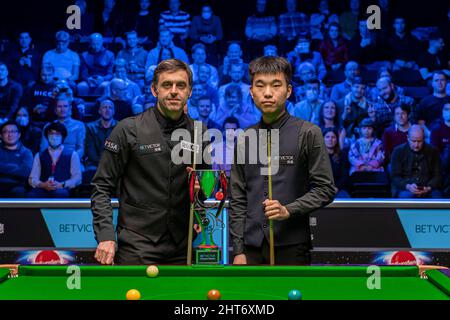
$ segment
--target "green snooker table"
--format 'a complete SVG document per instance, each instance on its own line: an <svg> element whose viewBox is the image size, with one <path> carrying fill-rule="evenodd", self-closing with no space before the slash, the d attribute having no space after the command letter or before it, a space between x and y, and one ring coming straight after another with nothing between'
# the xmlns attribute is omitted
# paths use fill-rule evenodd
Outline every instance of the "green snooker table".
<svg viewBox="0 0 450 320"><path fill-rule="evenodd" d="M48 300L125 300L127 291L136 288L141 294L141 299L166 300L206 300L208 291L212 289L219 290L223 300L287 300L288 294L293 289L300 290L304 300L393 300L450 300L450 279L444 270L431 269L420 272L419 267L411 266L380 266L380 289L368 289L367 283L370 275L366 266L301 266L297 267L275 266L159 266L159 275L153 279L146 275L146 266L80 266L80 289L68 289L68 283L74 283L73 273L67 273L68 266L17 266L15 275L11 276L10 269L0 267L0 299Z"/></svg>

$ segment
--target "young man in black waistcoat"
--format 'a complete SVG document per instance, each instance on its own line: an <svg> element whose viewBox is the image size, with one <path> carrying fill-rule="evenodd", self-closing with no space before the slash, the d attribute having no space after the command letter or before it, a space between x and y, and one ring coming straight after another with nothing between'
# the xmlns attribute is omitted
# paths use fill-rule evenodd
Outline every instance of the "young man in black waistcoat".
<svg viewBox="0 0 450 320"><path fill-rule="evenodd" d="M245 131L241 138L251 136L251 131L256 132L258 143L238 143L231 171L231 193L230 230L233 246L234 264L268 264L270 255L269 220L273 220L275 255L275 264L284 265L310 264L311 238L309 224L309 213L332 202L336 192L330 163L320 128L312 123L290 116L286 109L286 102L292 91L291 80L292 72L290 64L286 59L278 57L262 57L250 62L251 94L255 104L263 114L261 122ZM263 170L269 168L263 158L255 164L249 161L249 154L267 154L269 131L271 142L271 172ZM267 134L261 136L261 129L266 130ZM268 198L272 190L272 200ZM266 150L256 150L263 147Z"/></svg>
<svg viewBox="0 0 450 320"><path fill-rule="evenodd" d="M186 264L187 258L188 234L190 200L189 199L188 176L189 164L176 164L173 159L174 148L186 150L179 141L172 141L171 136L174 131L180 129L190 133L189 143L193 143L194 121L182 112L192 91L192 73L188 65L176 58L162 61L155 70L152 86L152 93L157 99L157 105L138 115L120 121L105 142L103 153L96 173L92 181L93 191L91 199L94 229L98 245L95 257L101 264L125 264L130 265L153 264ZM120 184L119 198L120 206L117 227L117 239L118 249L116 254L116 241L111 200ZM203 126L196 130L203 132L207 128ZM193 155L190 148L188 158Z"/></svg>

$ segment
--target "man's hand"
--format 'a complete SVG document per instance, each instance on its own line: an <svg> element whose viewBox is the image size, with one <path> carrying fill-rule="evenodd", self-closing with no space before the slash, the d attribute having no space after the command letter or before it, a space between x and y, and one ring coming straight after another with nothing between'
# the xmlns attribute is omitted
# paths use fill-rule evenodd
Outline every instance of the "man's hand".
<svg viewBox="0 0 450 320"><path fill-rule="evenodd" d="M413 183L414 184L407 184L406 186L406 190L407 190L416 195L421 195L423 193L422 190L419 189L417 185Z"/></svg>
<svg viewBox="0 0 450 320"><path fill-rule="evenodd" d="M243 265L247 264L247 260L245 254L239 254L234 257L233 264L239 265Z"/></svg>
<svg viewBox="0 0 450 320"><path fill-rule="evenodd" d="M38 186L38 187L46 190L47 191L53 191L57 189L56 184L54 181L47 181L45 182L41 182Z"/></svg>
<svg viewBox="0 0 450 320"><path fill-rule="evenodd" d="M283 206L282 206L278 200L272 200L266 199L263 203L265 212L265 216L270 220L275 220L280 221L288 219L290 216L290 214L287 209Z"/></svg>
<svg viewBox="0 0 450 320"><path fill-rule="evenodd" d="M99 263L109 265L113 264L114 260L115 252L115 241L102 241L104 242L100 242L98 246L95 254L95 258Z"/></svg>

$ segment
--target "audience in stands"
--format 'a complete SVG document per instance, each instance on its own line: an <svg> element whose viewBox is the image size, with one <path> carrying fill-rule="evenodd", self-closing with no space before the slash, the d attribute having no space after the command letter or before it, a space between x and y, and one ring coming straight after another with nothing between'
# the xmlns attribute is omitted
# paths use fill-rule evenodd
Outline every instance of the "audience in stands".
<svg viewBox="0 0 450 320"><path fill-rule="evenodd" d="M438 149L429 144L425 143L424 131L422 127L418 125L412 125L409 130L408 135L408 142L398 146L394 149L391 159L391 188L393 197L402 198L440 198L442 195L440 191L441 181L441 164Z"/></svg>
<svg viewBox="0 0 450 320"><path fill-rule="evenodd" d="M206 4L201 7L201 15L194 16L191 24L189 33L192 43L201 43L206 47L205 52L208 53L208 58L205 60L211 63L217 65L218 59L218 55L220 48L220 43L223 39L222 23L219 17L214 14L211 5ZM193 55L195 50L192 50Z"/></svg>
<svg viewBox="0 0 450 320"><path fill-rule="evenodd" d="M136 97L141 95L141 91L139 85L128 78L127 65L126 61L123 59L116 59L114 63L113 79L119 79L123 80L126 84L125 99L129 101L133 101ZM111 82L108 82L102 95L110 96L110 90Z"/></svg>
<svg viewBox="0 0 450 320"><path fill-rule="evenodd" d="M75 82L78 80L80 71L80 59L79 54L69 49L70 36L67 32L63 31L58 31L55 36L56 42L56 48L48 51L44 54L42 62L44 64L51 64L55 68L54 77L57 79L68 80L71 86L75 86Z"/></svg>
<svg viewBox="0 0 450 320"><path fill-rule="evenodd" d="M327 129L332 129L336 132L338 139L339 146L341 150L344 150L345 146L346 130L341 126L341 122L338 111L337 107L334 101L328 100L323 103L320 107L319 112L319 121L318 125L323 132Z"/></svg>
<svg viewBox="0 0 450 320"><path fill-rule="evenodd" d="M335 128L327 128L323 130L323 134L325 145L329 155L330 161L336 188L338 189L337 198L349 198L350 196L346 190L348 186L349 171L349 167L347 155L340 149L338 141L338 133Z"/></svg>
<svg viewBox="0 0 450 320"><path fill-rule="evenodd" d="M213 109L213 105L212 101L210 97L206 95L202 95L198 100L198 116L197 120L201 121L202 122L206 125L208 129L221 129L221 126L212 120L211 117Z"/></svg>
<svg viewBox="0 0 450 320"><path fill-rule="evenodd" d="M359 129L360 136L350 147L348 157L351 165L350 174L351 175L355 172L366 171L373 172L380 171L384 171L384 153L382 141L376 138L374 134L374 122L369 118L365 118L360 122Z"/></svg>
<svg viewBox="0 0 450 320"><path fill-rule="evenodd" d="M427 50L418 55L417 62L419 69L421 75L424 80L429 81L433 76L435 71L442 70L448 76L450 76L450 68L448 64L448 57L445 57L444 47L445 45L444 41L441 35L437 33L432 33L429 38L429 45Z"/></svg>
<svg viewBox="0 0 450 320"><path fill-rule="evenodd" d="M37 50L35 49L29 32L23 32L19 34L18 47L14 47L5 54L4 60L10 72L12 80L13 80L19 83L24 87L28 86L32 82L37 80L39 67L41 58Z"/></svg>
<svg viewBox="0 0 450 320"><path fill-rule="evenodd" d="M218 91L219 101L219 113L226 110L225 95L226 90L229 86L234 85L240 87L242 94L243 103L248 104L251 98L250 95L250 85L243 82L244 75L247 70L244 70L244 64L232 64L229 73L230 77L230 82L225 84L220 87Z"/></svg>
<svg viewBox="0 0 450 320"><path fill-rule="evenodd" d="M12 121L7 121L0 126L1 141L0 148L0 197L8 197L15 198L19 197L24 198L26 193L25 189L27 180L31 170L33 160L33 156L30 150L25 147L20 141L21 135L20 129L16 123Z"/></svg>
<svg viewBox="0 0 450 320"><path fill-rule="evenodd" d="M345 66L344 74L346 79L341 83L337 84L332 87L331 94L330 98L334 101L338 101L347 95L351 90L352 83L355 77L360 76L360 68L358 63L353 61L349 61Z"/></svg>
<svg viewBox="0 0 450 320"><path fill-rule="evenodd" d="M33 153L33 155L40 151L40 147L42 133L42 130L31 121L29 112L27 107L19 107L15 115L15 121L20 131L20 142Z"/></svg>
<svg viewBox="0 0 450 320"><path fill-rule="evenodd" d="M123 59L126 63L128 78L132 81L139 85L140 88L143 88L146 69L145 69L148 52L143 48L139 44L138 33L134 30L126 33L127 48L120 51L117 55L117 59Z"/></svg>
<svg viewBox="0 0 450 320"><path fill-rule="evenodd" d="M298 83L294 89L297 103L303 100L306 98L306 83L311 80L318 79L317 74L314 65L308 62L303 62L298 66L298 70L296 70L297 74L294 74L294 79L298 76ZM324 101L328 96L328 91L325 85L321 81L320 86L319 97Z"/></svg>
<svg viewBox="0 0 450 320"><path fill-rule="evenodd" d="M184 49L186 46L186 41L188 37L189 33L190 25L190 14L181 10L180 11L181 4L180 0L169 0L169 10L165 11L160 14L160 18L159 22L160 26L168 29L173 34L173 38L175 45L179 46Z"/></svg>
<svg viewBox="0 0 450 320"><path fill-rule="evenodd" d="M405 17L397 16L394 20L393 24L394 32L389 38L388 41L389 54L391 58L391 62L393 63L393 70L410 69L417 69L418 67L416 62L417 58L417 49L419 46L418 40L414 37L407 31L407 27Z"/></svg>
<svg viewBox="0 0 450 320"><path fill-rule="evenodd" d="M146 110L150 107L155 105L156 103L156 99L153 95L151 91L151 82L146 81L143 90L143 94L135 98L132 103L132 114L136 115Z"/></svg>
<svg viewBox="0 0 450 320"><path fill-rule="evenodd" d="M234 42L229 45L226 55L224 56L222 65L219 68L219 76L221 80L220 85L225 83L230 82L230 72L232 64L243 64L243 69L248 70L248 64L244 63L242 56L243 54L240 44ZM245 82L250 83L249 79L248 72L246 72Z"/></svg>
<svg viewBox="0 0 450 320"><path fill-rule="evenodd" d="M16 111L18 107L23 94L23 90L22 86L18 83L8 78L9 74L7 66L4 63L0 62L0 124L9 120L13 120L13 116Z"/></svg>
<svg viewBox="0 0 450 320"><path fill-rule="evenodd" d="M301 101L294 106L293 110L289 110L290 113L295 116L302 119L313 123L317 125L319 124L320 113L319 115L320 108L324 101L319 98L320 86L320 81L316 79L312 79L307 81L305 85L306 92L305 95L305 99Z"/></svg>
<svg viewBox="0 0 450 320"><path fill-rule="evenodd" d="M22 101L22 105L28 106L31 117L31 121L38 125L42 127L50 120L47 117L47 111L51 103L53 96L53 91L55 86L54 79L54 69L53 65L49 64L45 64L41 66L40 77L38 81L31 84L26 89Z"/></svg>
<svg viewBox="0 0 450 320"><path fill-rule="evenodd" d="M205 45L199 43L192 46L192 54L193 62L190 66L193 73L193 81L197 81L199 77L199 71L200 67L205 66L209 68L209 72L210 76L207 82L213 88L217 89L219 84L219 78L217 69L211 65L206 63L207 53Z"/></svg>
<svg viewBox="0 0 450 320"><path fill-rule="evenodd" d="M101 95L107 84L113 77L114 53L104 48L102 35L98 33L95 33L90 36L89 43L89 49L81 54L81 70L80 72L82 81L78 84L77 88L78 94L82 96L90 94Z"/></svg>
<svg viewBox="0 0 450 320"><path fill-rule="evenodd" d="M64 94L61 94L56 97L55 108L55 112L58 122L62 124L66 129L67 133L64 137L64 141L63 143L67 151L70 152L74 151L77 152L79 159L83 159L84 154L85 134L85 126L83 122L75 120L71 117L72 113L71 102L71 97ZM44 127L44 136L41 141L40 150L42 152L48 148L49 144L48 139L45 139L48 131L46 128L51 124L49 124Z"/></svg>
<svg viewBox="0 0 450 320"><path fill-rule="evenodd" d="M256 0L256 13L249 17L247 19L245 27L245 34L247 38L247 42L248 50L251 56L261 56L263 52L263 48L268 44L274 44L276 41L277 31L278 33L276 19L267 9L267 0Z"/></svg>
<svg viewBox="0 0 450 320"><path fill-rule="evenodd" d="M29 183L32 189L27 196L31 198L68 198L70 195L70 190L74 188L80 184L82 179L80 159L77 152L65 148L64 143L68 133L64 124L59 121L55 121L44 128L44 137L48 142L48 147L35 155L29 179Z"/></svg>
<svg viewBox="0 0 450 320"><path fill-rule="evenodd" d="M444 72L440 71L435 71L432 76L432 82L433 94L425 97L421 100L418 106L416 116L419 124L427 126L429 128L440 118L442 110L442 106L450 102L450 96L446 94L447 77Z"/></svg>
<svg viewBox="0 0 450 320"><path fill-rule="evenodd" d="M100 118L97 120L86 124L85 154L85 170L83 173L83 181L89 183L96 172L101 155L104 149L104 145L105 141L109 136L118 122L114 119L115 109L114 102L110 100L106 99L101 101L98 111Z"/></svg>
<svg viewBox="0 0 450 320"><path fill-rule="evenodd" d="M377 126L383 130L391 125L394 119L394 112L396 107L403 105L405 105L412 108L414 104L414 100L411 98L397 93L396 88L392 81L390 77L383 77L378 79L376 85L378 93L378 97L375 103L376 122Z"/></svg>
<svg viewBox="0 0 450 320"><path fill-rule="evenodd" d="M151 9L151 0L139 0L139 11L136 16L133 22L132 26L137 33L139 38L139 42L144 45L150 45L155 43L157 38L155 30L158 30L159 23L158 19L158 15Z"/></svg>
<svg viewBox="0 0 450 320"><path fill-rule="evenodd" d="M172 32L169 29L161 27L159 30L159 40L155 48L151 49L148 54L145 67L147 71L151 66L155 66L159 64L159 62L168 58L176 58L181 60L189 64L189 59L185 51L181 48L174 45ZM164 54L169 55L169 57L164 57ZM169 52L163 52L167 50ZM174 1L179 1L177 0L171 0Z"/></svg>
<svg viewBox="0 0 450 320"><path fill-rule="evenodd" d="M127 84L123 79L113 78L110 83L110 92L109 96L103 96L97 100L98 107L103 100L108 99L114 102L116 119L120 121L129 116L133 115L132 102L127 97Z"/></svg>
<svg viewBox="0 0 450 320"><path fill-rule="evenodd" d="M394 124L385 129L382 138L385 155L386 163L389 163L390 157L394 148L399 145L407 142L408 132L411 126L411 123L409 119L410 111L410 106L403 104L399 104L394 107Z"/></svg>
<svg viewBox="0 0 450 320"><path fill-rule="evenodd" d="M327 74L327 71L324 62L320 53L312 49L311 42L309 38L305 36L300 36L293 51L292 51L287 54L287 58L291 64L294 70L294 74L301 77L300 72L300 66L305 62L311 63L314 67L317 73L317 77L319 80L323 80Z"/></svg>
<svg viewBox="0 0 450 320"><path fill-rule="evenodd" d="M360 9L361 5L360 0L349 0L349 10L342 13L339 18L340 28L341 26L342 34L343 38L349 41L357 34L358 28L358 23L360 15Z"/></svg>
<svg viewBox="0 0 450 320"><path fill-rule="evenodd" d="M336 71L342 68L348 61L348 49L346 41L341 37L340 32L340 28L339 24L335 23L330 23L327 35L321 43L319 47L319 51L324 60L326 67L333 71Z"/></svg>
<svg viewBox="0 0 450 320"><path fill-rule="evenodd" d="M304 38L310 34L310 28L308 18L306 14L302 12L297 11L297 0L287 0L285 1L287 12L280 15L278 19L278 33L279 37L280 49L282 53L286 54L294 48L297 44L297 39L300 37Z"/></svg>

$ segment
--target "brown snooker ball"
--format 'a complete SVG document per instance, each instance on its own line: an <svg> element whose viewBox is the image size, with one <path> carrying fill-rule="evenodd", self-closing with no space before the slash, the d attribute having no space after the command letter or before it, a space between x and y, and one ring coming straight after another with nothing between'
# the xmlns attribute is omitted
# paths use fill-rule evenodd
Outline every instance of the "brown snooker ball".
<svg viewBox="0 0 450 320"><path fill-rule="evenodd" d="M210 300L219 300L221 299L221 295L219 291L215 289L213 289L209 291L207 295L207 299Z"/></svg>

